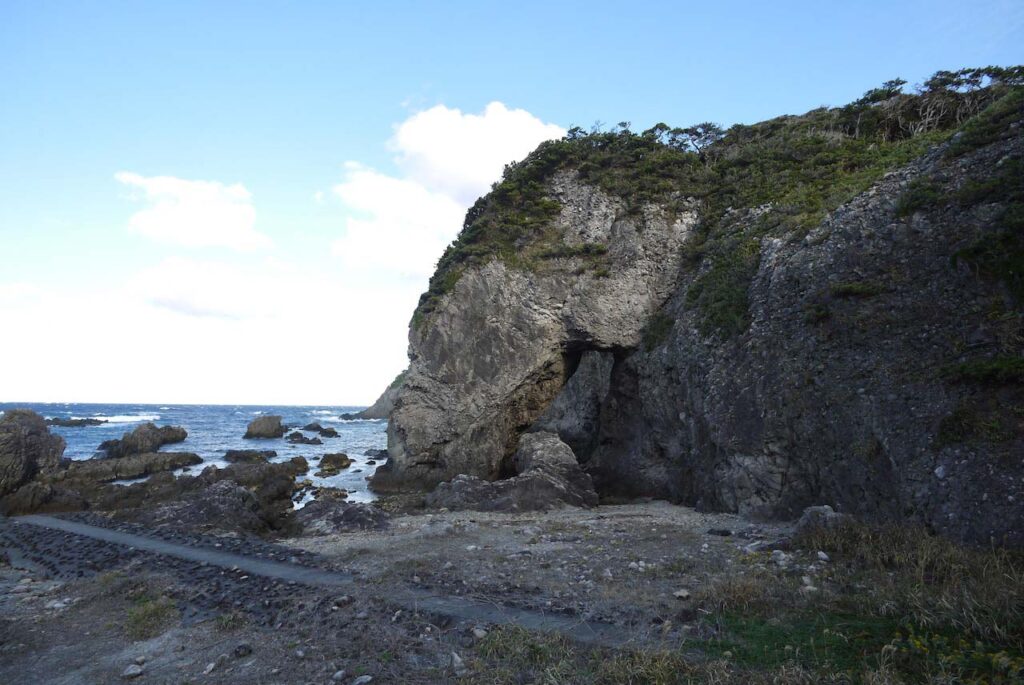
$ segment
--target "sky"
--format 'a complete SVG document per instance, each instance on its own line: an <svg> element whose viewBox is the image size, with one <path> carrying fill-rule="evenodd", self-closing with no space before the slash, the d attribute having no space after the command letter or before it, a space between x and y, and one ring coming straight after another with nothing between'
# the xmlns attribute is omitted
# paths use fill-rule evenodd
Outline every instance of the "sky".
<svg viewBox="0 0 1024 685"><path fill-rule="evenodd" d="M408 322L438 258L458 232L466 208L498 178L504 165L571 127L630 122L636 131L660 122L681 126L708 120L729 126L846 102L895 76L917 84L938 69L1024 63L1024 0L956 2L515 2L156 2L0 0L0 401L363 405L371 402L406 364Z"/></svg>

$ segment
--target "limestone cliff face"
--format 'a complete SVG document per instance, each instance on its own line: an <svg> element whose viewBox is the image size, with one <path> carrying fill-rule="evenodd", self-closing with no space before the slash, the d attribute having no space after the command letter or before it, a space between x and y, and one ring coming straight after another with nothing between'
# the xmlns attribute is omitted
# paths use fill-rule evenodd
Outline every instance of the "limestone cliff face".
<svg viewBox="0 0 1024 685"><path fill-rule="evenodd" d="M521 433L538 419L573 374L584 349L627 351L638 346L647 319L662 306L677 286L682 245L697 218L694 211L668 212L653 205L627 215L621 201L578 181L572 173L559 173L550 183L549 192L563 207L552 225L567 246L600 244L606 248L602 269L581 270L581 258L571 257L549 260L541 270L514 269L497 260L467 270L421 330L413 327L410 337L410 365L389 422L389 449L392 467L379 470L373 485L379 490L406 485L428 487L462 473L491 479L511 473L511 459Z"/></svg>
<svg viewBox="0 0 1024 685"><path fill-rule="evenodd" d="M1013 255L1018 243L1006 241L1008 208L999 193L978 199L977 189L1020 163L1024 153L1019 112L1008 137L950 156L946 142L882 177L806 232L782 236L753 232L766 207L728 210L719 224L723 234L753 234L753 272L745 285L746 325L730 335L710 330L696 303L713 263L686 258L687 239L704 218L697 202L650 204L629 210L621 200L560 170L545 187L562 208L552 225L568 246L601 242L608 250L599 274L572 256L527 270L498 259L468 267L424 323L410 332L410 367L389 422L389 464L374 480L375 488L432 487L461 473L494 479L510 474L510 458L523 432L551 431L568 444L602 493L663 497L704 508L765 517L790 517L811 504L827 504L868 519L909 518L956 537L1024 544L1024 368L1024 315L1011 283L975 254L992 242ZM927 183L929 201L916 205L910 200Z"/></svg>

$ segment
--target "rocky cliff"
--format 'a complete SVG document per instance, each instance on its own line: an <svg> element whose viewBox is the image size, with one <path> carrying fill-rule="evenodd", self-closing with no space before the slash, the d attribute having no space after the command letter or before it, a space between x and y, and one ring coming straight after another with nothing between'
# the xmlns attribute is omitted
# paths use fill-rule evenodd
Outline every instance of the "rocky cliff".
<svg viewBox="0 0 1024 685"><path fill-rule="evenodd" d="M444 256L410 327L410 363L388 424L390 463L373 479L375 489L431 488L462 473L493 480L512 475L515 449L523 432L552 431L568 444L602 493L661 497L702 507L764 517L789 517L811 504L828 504L867 519L912 519L959 538L1024 544L1024 152L1024 93L1017 80L993 78L969 87L937 81L913 96L879 88L850 106L731 129L709 142L690 129L580 133L541 147L470 210L463 233ZM931 117L939 97L947 108Z"/></svg>

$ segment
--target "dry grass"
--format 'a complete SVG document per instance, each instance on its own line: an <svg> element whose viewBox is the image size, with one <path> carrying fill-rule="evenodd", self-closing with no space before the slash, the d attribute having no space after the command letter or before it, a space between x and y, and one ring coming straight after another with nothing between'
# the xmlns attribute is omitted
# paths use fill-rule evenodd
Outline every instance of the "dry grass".
<svg viewBox="0 0 1024 685"><path fill-rule="evenodd" d="M965 547L912 526L872 526L852 523L830 528L821 528L805 533L795 542L804 548L824 551L852 565L851 572L872 585L878 612L904 616L922 628L937 629L946 627L978 638L1010 643L1024 651L1024 553L1005 549Z"/></svg>
<svg viewBox="0 0 1024 685"><path fill-rule="evenodd" d="M136 640L147 639L159 635L178 619L179 613L172 599L165 597L142 600L128 610L124 626L125 632L129 638Z"/></svg>
<svg viewBox="0 0 1024 685"><path fill-rule="evenodd" d="M460 681L464 683L478 685L497 685L533 683L539 685L735 685L816 685L820 683L849 683L843 676L822 675L795 664L785 664L765 670L752 669L726 659L702 659L698 653L688 652L681 648L671 649L615 650L582 647L558 636L532 633L521 628L506 627L494 630L477 645L475 658L466 663L470 670Z"/></svg>

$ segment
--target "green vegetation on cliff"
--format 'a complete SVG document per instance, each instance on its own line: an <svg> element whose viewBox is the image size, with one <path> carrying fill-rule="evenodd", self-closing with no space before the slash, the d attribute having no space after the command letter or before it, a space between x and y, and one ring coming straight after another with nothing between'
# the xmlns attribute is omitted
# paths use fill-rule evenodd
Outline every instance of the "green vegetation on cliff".
<svg viewBox="0 0 1024 685"><path fill-rule="evenodd" d="M685 250L696 275L687 298L701 313L704 332L730 336L748 327L747 289L759 265L759 243L766 235L797 240L822 221L827 214L865 190L885 173L908 163L961 128L962 133L949 149L955 155L1007 136L1009 126L1020 117L1024 67L986 68L937 73L911 93L903 93L904 80L889 81L844 107L817 109L800 116L784 116L754 125L736 125L724 131L710 122L682 129L660 124L640 133L632 132L625 121L610 131L571 129L563 139L545 142L520 163L507 165L501 180L467 212L462 232L444 253L413 318L416 326L434 310L440 298L453 289L464 269L497 258L516 268L542 269L550 259L585 257L584 269L603 269L599 245L585 255L565 246L551 224L561 207L548 193L546 182L559 170L575 170L580 179L622 199L629 213L653 202L672 212L691 198L699 203L701 223ZM905 215L939 200L934 188L922 186L901 205L899 212Z"/></svg>

